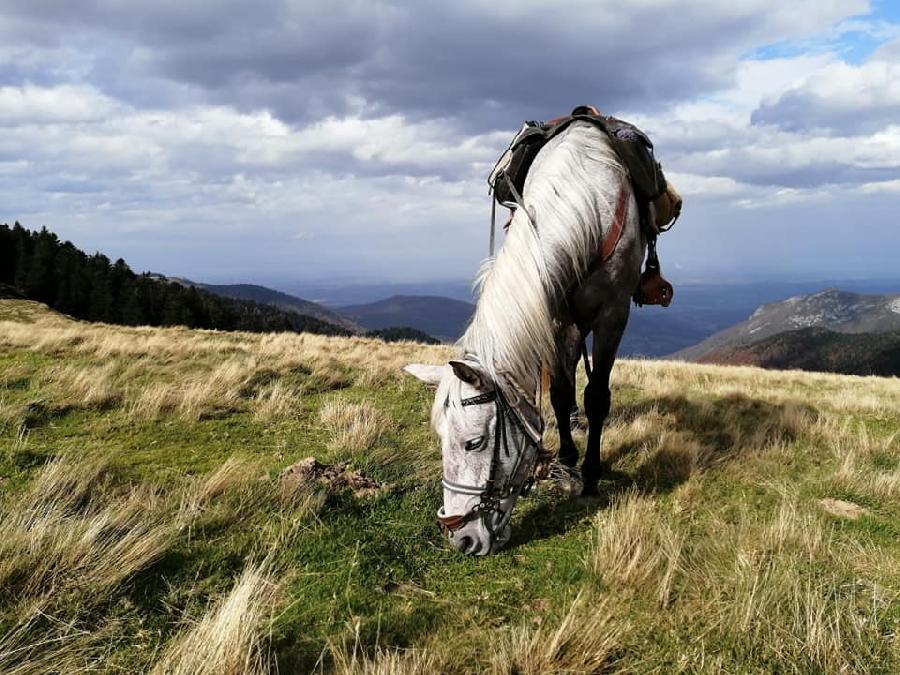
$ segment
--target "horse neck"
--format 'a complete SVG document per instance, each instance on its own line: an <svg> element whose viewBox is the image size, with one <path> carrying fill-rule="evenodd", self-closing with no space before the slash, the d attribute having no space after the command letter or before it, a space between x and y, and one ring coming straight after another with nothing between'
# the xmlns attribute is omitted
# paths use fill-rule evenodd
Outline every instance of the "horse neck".
<svg viewBox="0 0 900 675"><path fill-rule="evenodd" d="M458 344L461 352L475 356L494 381L512 381L525 392L536 392L541 367L550 365L556 357L556 324L565 294L586 275L589 267L599 253L604 232L612 221L615 201L626 175L604 133L592 126L577 123L549 142L536 159L525 186L524 200L534 219L534 226L520 207L514 215L506 238L496 258L487 260L479 276L479 298L472 321Z"/></svg>

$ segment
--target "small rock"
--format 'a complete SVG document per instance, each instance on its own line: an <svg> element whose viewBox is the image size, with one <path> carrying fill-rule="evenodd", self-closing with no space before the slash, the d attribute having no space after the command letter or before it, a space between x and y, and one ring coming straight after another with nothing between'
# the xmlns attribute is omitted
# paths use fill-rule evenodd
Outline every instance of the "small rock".
<svg viewBox="0 0 900 675"><path fill-rule="evenodd" d="M821 507L827 512L837 517L855 520L861 515L868 513L867 509L857 504L842 500L830 498L823 498L817 501Z"/></svg>

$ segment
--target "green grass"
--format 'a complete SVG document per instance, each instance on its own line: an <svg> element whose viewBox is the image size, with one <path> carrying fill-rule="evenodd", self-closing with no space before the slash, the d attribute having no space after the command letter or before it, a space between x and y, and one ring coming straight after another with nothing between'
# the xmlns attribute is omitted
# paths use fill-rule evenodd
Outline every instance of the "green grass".
<svg viewBox="0 0 900 675"><path fill-rule="evenodd" d="M431 393L418 383L387 372L373 384L353 385L365 364L339 359L348 341L334 340L334 377L312 376L327 358L320 354L301 367L258 363L236 402L192 420L167 411L154 419L129 416L128 405L141 388L160 381L176 384L194 369L212 368L243 344L241 336L213 335L223 350L147 359L128 377L109 382L121 397L106 406L82 405L53 384L54 368L135 364L134 355L103 356L77 347L30 348L0 326L0 517L17 509L47 460L62 456L75 463L106 457L110 493L153 484L173 511L183 494L233 456L244 460L252 479L212 500L161 556L140 569L84 614L59 614L79 630L101 630L101 647L83 657L103 672L149 671L161 652L230 589L249 562L269 557L278 572L279 600L263 632L281 673L339 669L342 654L385 661L394 647L432 654L451 672L510 670L504 655L514 630L553 632L578 597L608 614L617 639L602 668L627 672L896 672L900 667L900 498L877 493L866 480L898 468L900 419L877 406L855 408L816 399L826 388L855 390L893 404L895 384L883 380L834 377L822 385L748 369L665 367L642 376L637 365L623 363L614 377L614 408L604 445L615 458L615 476L601 484L601 498L568 500L545 491L520 502L513 520L513 540L504 551L483 559L464 558L446 546L433 522L440 502L439 451L428 426ZM358 499L349 494L328 494L314 515L299 517L276 496L278 473L308 455L325 462L348 461L386 486L377 496ZM323 403L334 400L374 405L387 427L370 448L336 448L318 416ZM303 390L297 413L265 423L254 420L251 395L260 385L281 380ZM632 561L646 572L638 582L606 558L599 559L600 576L587 564L605 527L616 542L642 544ZM0 319L51 331L71 324L22 301L2 301ZM647 555L664 531L681 541L666 601L658 598L663 567ZM648 501L647 531L628 532L615 517L635 499ZM856 521L829 516L817 504L825 496L852 501L869 511ZM840 457L830 443L839 434L860 454L851 477L839 475ZM0 637L22 619L21 605L0 600ZM571 647L545 657L556 668L584 669ZM858 436L859 424L879 446L869 455ZM387 348L420 359L420 349L399 343ZM822 611L822 627L799 616L813 607ZM754 579L777 595L753 599ZM798 514L773 535L782 509ZM36 640L52 629L47 619L29 635ZM170 331L166 340L189 339L190 331ZM127 331L74 324L84 331ZM717 393L720 386L738 388L738 393ZM434 347L433 361L445 357Z"/></svg>

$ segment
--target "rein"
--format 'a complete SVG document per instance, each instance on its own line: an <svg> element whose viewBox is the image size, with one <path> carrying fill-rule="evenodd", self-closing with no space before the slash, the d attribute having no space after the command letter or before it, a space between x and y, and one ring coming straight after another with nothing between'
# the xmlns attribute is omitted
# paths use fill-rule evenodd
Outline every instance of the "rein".
<svg viewBox="0 0 900 675"><path fill-rule="evenodd" d="M482 518L489 533L493 536L495 532L491 522L493 514L501 512L500 502L524 487L528 480L517 486L516 481L522 462L526 459L529 444L535 451L535 463L541 452L541 433L525 420L516 406L511 405L498 386L492 391L461 400L462 407L494 403L496 410L496 426L487 482L481 486L459 484L442 477L442 487L461 495L480 496L479 502L464 515L444 515L442 509L438 511L437 522L444 535L451 535L473 519ZM502 485L498 486L496 476L502 453L508 458L512 456L508 426L509 421L516 425L522 433L525 443L515 449L516 459Z"/></svg>

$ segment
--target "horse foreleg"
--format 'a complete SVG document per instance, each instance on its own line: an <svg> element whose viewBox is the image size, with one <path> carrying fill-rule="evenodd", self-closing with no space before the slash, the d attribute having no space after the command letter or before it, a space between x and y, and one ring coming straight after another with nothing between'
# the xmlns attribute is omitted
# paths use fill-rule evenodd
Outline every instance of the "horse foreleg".
<svg viewBox="0 0 900 675"><path fill-rule="evenodd" d="M611 407L611 394L609 386L609 379L619 345L626 326L630 310L630 299L623 307L611 308L601 312L595 319L593 326L593 367L592 374L584 395L584 405L589 427L588 436L582 468L582 476L584 483L583 494L589 495L596 494L598 481L604 470L601 454L602 429Z"/></svg>
<svg viewBox="0 0 900 675"><path fill-rule="evenodd" d="M579 454L572 436L571 417L576 406L575 379L580 346L583 336L575 326L570 326L562 330L558 338L557 356L551 381L550 396L559 433L560 447L558 456L560 463L573 468L577 463Z"/></svg>

